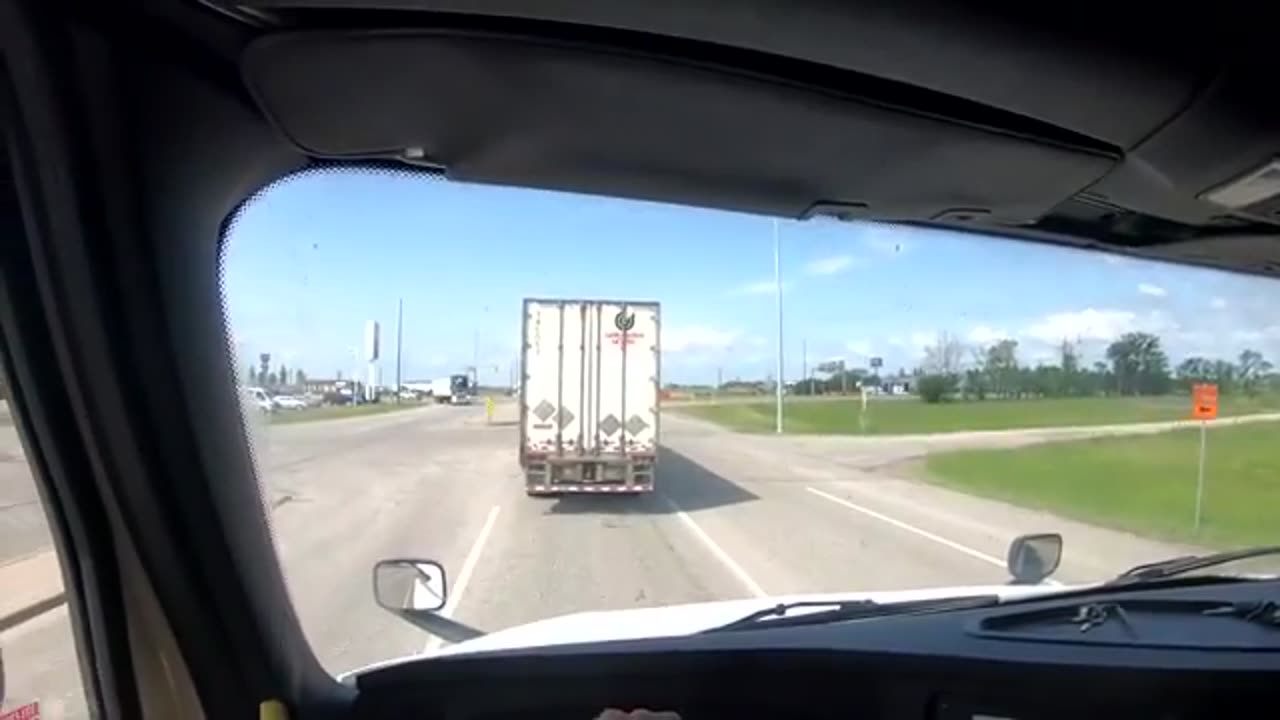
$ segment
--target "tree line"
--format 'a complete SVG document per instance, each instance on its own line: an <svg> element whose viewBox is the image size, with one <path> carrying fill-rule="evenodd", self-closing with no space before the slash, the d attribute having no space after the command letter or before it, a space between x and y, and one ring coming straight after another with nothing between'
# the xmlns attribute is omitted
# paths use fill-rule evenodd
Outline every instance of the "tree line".
<svg viewBox="0 0 1280 720"><path fill-rule="evenodd" d="M1147 332L1130 332L1121 336L1107 346L1103 360L1085 365L1075 343L1063 340L1058 349L1057 363L1021 364L1016 340L1006 339L987 346L968 347L947 333L940 334L934 344L926 348L924 362L915 374L915 392L928 403L958 398L970 400L1117 395L1158 395L1187 390L1195 383L1217 383L1220 393L1256 395L1268 387L1280 385L1271 365L1257 350L1243 350L1234 361L1190 356L1173 368L1158 336Z"/></svg>
<svg viewBox="0 0 1280 720"><path fill-rule="evenodd" d="M249 386L257 386L271 388L301 385L307 381L307 374L301 369L291 369L282 364L275 372L266 368L251 364L248 369L247 380Z"/></svg>

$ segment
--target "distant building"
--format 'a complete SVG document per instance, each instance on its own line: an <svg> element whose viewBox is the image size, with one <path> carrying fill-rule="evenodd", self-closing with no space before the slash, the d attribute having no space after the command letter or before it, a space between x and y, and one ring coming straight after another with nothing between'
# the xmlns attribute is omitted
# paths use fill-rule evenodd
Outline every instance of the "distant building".
<svg viewBox="0 0 1280 720"><path fill-rule="evenodd" d="M880 378L879 393L889 395L909 395L913 391L914 383L914 378L905 374L894 375Z"/></svg>

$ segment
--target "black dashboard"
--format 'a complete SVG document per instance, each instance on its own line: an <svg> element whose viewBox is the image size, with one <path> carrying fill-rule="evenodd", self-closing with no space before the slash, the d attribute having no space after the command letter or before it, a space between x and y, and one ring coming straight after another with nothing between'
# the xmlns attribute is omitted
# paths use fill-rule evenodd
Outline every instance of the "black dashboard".
<svg viewBox="0 0 1280 720"><path fill-rule="evenodd" d="M1256 602L1259 597L1276 597L1277 584L1255 582L1176 589L1130 590L1078 599L1039 599L981 609L681 637L512 651L407 662L358 677L357 718L429 717L452 720L512 720L535 717L594 718L607 708L676 712L682 718L775 717L829 719L884 717L940 718L1185 718L1254 715L1280 697L1280 628L1198 611L1195 607ZM1081 609L1112 608L1115 617L1089 620ZM1230 639L1207 645L1196 643L1208 636Z"/></svg>

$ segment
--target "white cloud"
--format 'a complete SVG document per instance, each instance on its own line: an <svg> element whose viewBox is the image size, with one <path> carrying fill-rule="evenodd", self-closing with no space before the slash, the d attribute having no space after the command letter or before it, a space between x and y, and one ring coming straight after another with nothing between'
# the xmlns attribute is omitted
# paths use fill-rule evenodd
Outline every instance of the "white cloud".
<svg viewBox="0 0 1280 720"><path fill-rule="evenodd" d="M1045 343L1058 343L1064 339L1077 340L1112 340L1127 332L1138 329L1139 321L1137 314L1130 311L1107 309L1100 310L1088 308L1080 311L1050 314L1029 326L1024 333L1028 336Z"/></svg>
<svg viewBox="0 0 1280 720"><path fill-rule="evenodd" d="M842 272L853 266L854 262L853 256L846 254L819 259L811 262L806 265L806 270L809 274L816 275L829 275Z"/></svg>
<svg viewBox="0 0 1280 720"><path fill-rule="evenodd" d="M918 331L912 333L909 337L909 345L920 350L934 343L937 339L937 333L931 332Z"/></svg>
<svg viewBox="0 0 1280 720"><path fill-rule="evenodd" d="M1103 262L1109 265L1116 266L1127 264L1129 259L1125 256L1107 253L1102 253L1101 256Z"/></svg>
<svg viewBox="0 0 1280 720"><path fill-rule="evenodd" d="M994 343L1011 337L1011 335L1004 330L991 328L984 325L980 325L973 328L968 334L966 338L968 342L980 344L985 344Z"/></svg>
<svg viewBox="0 0 1280 720"><path fill-rule="evenodd" d="M872 349L869 343L865 341L850 341L845 344L846 349L855 356L870 357L872 353Z"/></svg>
<svg viewBox="0 0 1280 720"><path fill-rule="evenodd" d="M704 326L688 326L665 329L662 340L664 350L671 352L683 352L696 349L705 350L725 350L731 348L738 336L736 332L721 330Z"/></svg>
<svg viewBox="0 0 1280 720"><path fill-rule="evenodd" d="M1227 302L1224 298L1220 297L1212 297L1209 303L1209 306L1214 309L1225 309L1227 306Z"/></svg>
<svg viewBox="0 0 1280 720"><path fill-rule="evenodd" d="M774 280L765 280L746 284L733 290L730 294L739 295L775 295L776 287Z"/></svg>
<svg viewBox="0 0 1280 720"><path fill-rule="evenodd" d="M1153 284L1145 283L1141 283L1136 287L1139 293L1155 297L1164 297L1169 293L1163 288Z"/></svg>

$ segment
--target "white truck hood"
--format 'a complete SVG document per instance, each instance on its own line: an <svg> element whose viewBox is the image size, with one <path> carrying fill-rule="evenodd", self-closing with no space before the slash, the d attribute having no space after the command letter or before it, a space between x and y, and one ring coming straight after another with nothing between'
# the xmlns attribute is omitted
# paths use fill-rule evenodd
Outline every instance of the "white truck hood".
<svg viewBox="0 0 1280 720"><path fill-rule="evenodd" d="M352 675L399 662L427 657L453 656L480 652L615 640L625 640L688 635L726 624L755 611L782 603L809 601L834 602L864 600L886 603L937 598L989 595L999 596L1003 601L1063 592L1078 588L1056 584L1042 584L1031 586L1006 585L945 587L895 591L794 595L629 609L572 613L491 632L479 638L372 665L348 674Z"/></svg>

